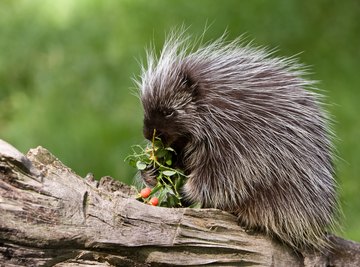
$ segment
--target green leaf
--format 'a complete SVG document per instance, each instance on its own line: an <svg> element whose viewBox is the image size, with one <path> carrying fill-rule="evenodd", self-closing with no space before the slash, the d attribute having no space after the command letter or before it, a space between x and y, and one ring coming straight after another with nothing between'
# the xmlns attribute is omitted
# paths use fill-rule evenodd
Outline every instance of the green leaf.
<svg viewBox="0 0 360 267"><path fill-rule="evenodd" d="M146 163L145 163L141 161L137 161L136 164L137 169L140 170L145 170L147 166Z"/></svg>
<svg viewBox="0 0 360 267"><path fill-rule="evenodd" d="M154 141L154 145L156 149L157 148L160 149L158 148L163 148L164 146L161 140L161 139L156 138L158 139Z"/></svg>
<svg viewBox="0 0 360 267"><path fill-rule="evenodd" d="M174 191L172 187L173 186L171 186L167 184L165 184L165 188L164 191L168 194L175 195Z"/></svg>
<svg viewBox="0 0 360 267"><path fill-rule="evenodd" d="M167 160L166 161L165 163L169 166L173 165L172 164L172 162L171 158Z"/></svg>
<svg viewBox="0 0 360 267"><path fill-rule="evenodd" d="M136 167L136 162L134 158L132 158L128 157L127 159L126 157L126 160L130 166L135 167Z"/></svg>
<svg viewBox="0 0 360 267"><path fill-rule="evenodd" d="M178 177L175 181L175 190L178 191L181 189L184 184L185 181L184 181L183 177L179 176Z"/></svg>
<svg viewBox="0 0 360 267"><path fill-rule="evenodd" d="M156 156L159 158L164 158L168 153L169 152L163 149L158 149L160 150L156 151Z"/></svg>
<svg viewBox="0 0 360 267"><path fill-rule="evenodd" d="M176 206L178 202L177 198L173 195L169 196L168 196L167 200L169 208L170 207L174 207Z"/></svg>
<svg viewBox="0 0 360 267"><path fill-rule="evenodd" d="M172 176L177 173L175 172L177 171L165 170L167 171L163 171L163 174L167 176Z"/></svg>
<svg viewBox="0 0 360 267"><path fill-rule="evenodd" d="M150 195L152 196L156 194L154 193L157 193L160 189L164 188L163 187L159 182L152 190Z"/></svg>
<svg viewBox="0 0 360 267"><path fill-rule="evenodd" d="M176 152L173 148L169 147L166 147L165 149L174 153L175 155L176 153Z"/></svg>

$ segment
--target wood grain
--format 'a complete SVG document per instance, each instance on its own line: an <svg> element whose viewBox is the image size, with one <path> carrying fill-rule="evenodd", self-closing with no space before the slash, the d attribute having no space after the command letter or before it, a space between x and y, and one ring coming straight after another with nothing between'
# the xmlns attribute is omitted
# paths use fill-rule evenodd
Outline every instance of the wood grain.
<svg viewBox="0 0 360 267"><path fill-rule="evenodd" d="M231 214L215 209L193 209L187 208L175 209L149 206L136 200L136 189L104 176L100 181L95 181L91 175L84 178L80 177L44 148L40 147L30 150L26 156L7 143L0 140L0 266L360 266L360 244L333 236L334 250L323 254L298 253L262 234L247 232L237 224L236 218Z"/></svg>

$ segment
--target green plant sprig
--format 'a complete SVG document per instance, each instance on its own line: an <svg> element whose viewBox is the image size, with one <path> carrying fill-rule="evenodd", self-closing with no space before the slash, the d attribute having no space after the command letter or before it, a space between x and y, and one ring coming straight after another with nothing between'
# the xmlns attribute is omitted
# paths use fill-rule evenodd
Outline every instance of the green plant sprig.
<svg viewBox="0 0 360 267"><path fill-rule="evenodd" d="M159 205L167 207L183 207L182 198L180 193L187 177L183 172L174 166L174 158L177 154L173 148L165 146L160 138L155 137L156 132L154 131L153 137L151 143L143 147L139 145L133 146L133 154L124 159L132 166L136 168L140 171L153 171L158 183L151 189L151 194L145 199L140 196L138 199L148 204L150 198L156 196L159 200Z"/></svg>

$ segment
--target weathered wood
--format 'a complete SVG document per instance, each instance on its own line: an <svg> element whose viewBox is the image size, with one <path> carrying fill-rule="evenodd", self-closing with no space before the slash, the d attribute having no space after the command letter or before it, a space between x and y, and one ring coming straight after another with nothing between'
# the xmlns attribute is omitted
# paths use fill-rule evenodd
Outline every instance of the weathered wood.
<svg viewBox="0 0 360 267"><path fill-rule="evenodd" d="M84 180L63 164L48 151L41 147L31 150L25 156L8 144L0 140L0 266L225 266L360 266L360 244L331 236L334 246L333 251L322 255L301 255L265 236L244 231L237 223L233 215L214 209L174 209L149 206L135 200L136 190L109 177L103 177L98 183L89 174Z"/></svg>

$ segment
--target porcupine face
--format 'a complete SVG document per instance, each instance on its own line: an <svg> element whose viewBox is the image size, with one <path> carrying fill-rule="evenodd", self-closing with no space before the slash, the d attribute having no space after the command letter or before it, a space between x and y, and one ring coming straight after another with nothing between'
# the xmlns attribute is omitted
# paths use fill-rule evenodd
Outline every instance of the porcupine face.
<svg viewBox="0 0 360 267"><path fill-rule="evenodd" d="M146 139L152 140L155 129L156 136L161 138L166 145L171 146L177 151L182 149L188 141L189 133L187 130L192 122L191 115L195 110L194 104L196 96L196 85L192 83L187 75L173 66L172 73L152 73L152 78L142 85L142 90L141 98L144 110L144 115L143 134Z"/></svg>

